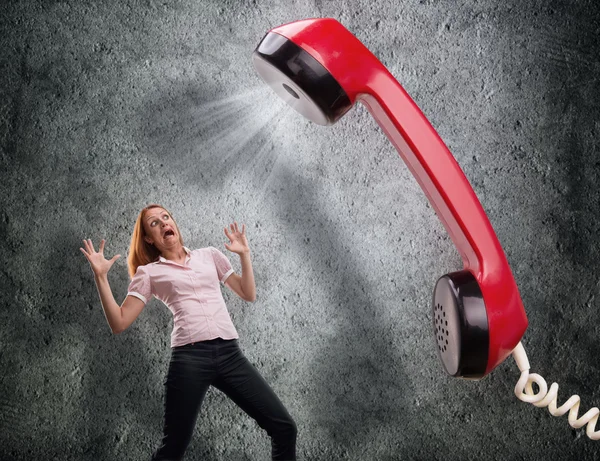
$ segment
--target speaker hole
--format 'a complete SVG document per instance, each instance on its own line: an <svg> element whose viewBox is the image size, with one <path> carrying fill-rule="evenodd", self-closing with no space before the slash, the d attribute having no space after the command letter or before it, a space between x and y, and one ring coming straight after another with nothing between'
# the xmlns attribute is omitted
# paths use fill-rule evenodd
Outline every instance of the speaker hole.
<svg viewBox="0 0 600 461"><path fill-rule="evenodd" d="M287 92L292 96L297 99L300 99L298 94L290 87L284 83L282 85Z"/></svg>

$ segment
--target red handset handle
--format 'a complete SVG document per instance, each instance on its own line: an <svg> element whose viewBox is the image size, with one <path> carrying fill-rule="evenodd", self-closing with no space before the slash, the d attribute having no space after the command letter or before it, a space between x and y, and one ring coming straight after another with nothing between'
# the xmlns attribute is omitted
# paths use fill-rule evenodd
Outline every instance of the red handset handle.
<svg viewBox="0 0 600 461"><path fill-rule="evenodd" d="M379 60L339 22L333 19L309 19L277 27L270 32L281 34L308 52L327 69L345 91L353 104L357 100L366 106L393 144L424 191L460 253L465 268L475 276L484 296L490 332L487 374L506 358L518 344L527 326L527 319L517 287L503 250L485 213L470 184L454 158L435 130L408 94Z"/></svg>

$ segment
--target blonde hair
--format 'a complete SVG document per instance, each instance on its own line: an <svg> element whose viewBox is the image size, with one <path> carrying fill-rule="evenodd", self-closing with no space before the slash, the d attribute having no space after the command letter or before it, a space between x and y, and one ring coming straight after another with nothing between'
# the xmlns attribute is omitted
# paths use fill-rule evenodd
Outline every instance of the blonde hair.
<svg viewBox="0 0 600 461"><path fill-rule="evenodd" d="M135 224L131 240L128 257L128 271L131 278L134 276L139 266L148 264L152 262L157 261L160 255L160 251L153 245L145 241L146 234L147 236L143 223L146 212L154 208L162 208L167 212L173 221L178 233L180 242L183 247L183 240L177 224L169 211L160 205L156 204L150 204L140 211Z"/></svg>

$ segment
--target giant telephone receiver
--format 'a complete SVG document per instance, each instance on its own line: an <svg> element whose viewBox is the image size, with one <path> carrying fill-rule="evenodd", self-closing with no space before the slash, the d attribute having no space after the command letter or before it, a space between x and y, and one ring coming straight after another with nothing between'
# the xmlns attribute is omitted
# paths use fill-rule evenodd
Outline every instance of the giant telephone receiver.
<svg viewBox="0 0 600 461"><path fill-rule="evenodd" d="M489 373L509 355L519 342L527 327L527 320L517 287L501 246L484 211L466 177L442 140L409 95L376 57L340 23L333 19L309 19L281 26L270 31L261 41L253 55L254 65L261 76L289 105L314 122L323 125L333 124L358 101L364 104L396 148L425 193L459 251L464 263L463 270L442 276L435 285L432 304L435 337L440 357L446 371L452 376L478 379Z"/></svg>
<svg viewBox="0 0 600 461"><path fill-rule="evenodd" d="M502 248L484 211L466 177L442 140L412 99L379 60L351 33L335 19L323 18L302 20L277 27L267 33L257 47L253 55L254 66L265 82L292 107L312 121L321 125L331 125L339 119L358 101L365 105L395 147L425 193L459 251L464 265L463 269L440 277L434 288L432 304L433 329L440 359L447 373L455 377L478 379L485 376L512 354L522 374L513 391L519 399L539 407L547 406L552 415L559 416L569 412L569 423L575 428L587 427L586 433L592 440L600 440L600 431L594 431L600 412L595 406L578 419L579 396L571 396L561 407L557 406L558 384L553 383L549 390L546 381L537 373L529 373L530 365L521 341L528 323L519 292ZM538 385L538 392L534 392L533 383Z"/></svg>

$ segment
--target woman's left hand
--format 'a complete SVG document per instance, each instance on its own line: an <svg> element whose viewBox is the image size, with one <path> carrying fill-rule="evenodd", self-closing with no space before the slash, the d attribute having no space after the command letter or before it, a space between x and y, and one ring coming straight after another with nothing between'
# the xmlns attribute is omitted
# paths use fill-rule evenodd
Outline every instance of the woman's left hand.
<svg viewBox="0 0 600 461"><path fill-rule="evenodd" d="M234 224L230 224L230 228L229 232L226 226L224 229L225 235L229 238L230 242L229 244L225 243L225 247L230 251L235 253L241 255L245 253L249 253L250 251L245 232L245 224L242 225L242 231L239 230L237 222L232 223Z"/></svg>

